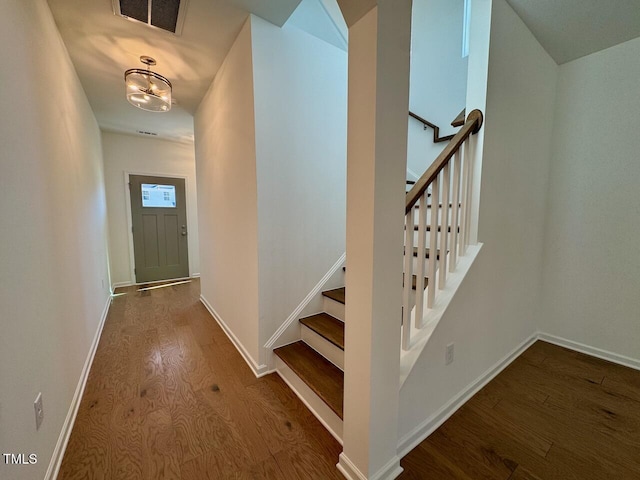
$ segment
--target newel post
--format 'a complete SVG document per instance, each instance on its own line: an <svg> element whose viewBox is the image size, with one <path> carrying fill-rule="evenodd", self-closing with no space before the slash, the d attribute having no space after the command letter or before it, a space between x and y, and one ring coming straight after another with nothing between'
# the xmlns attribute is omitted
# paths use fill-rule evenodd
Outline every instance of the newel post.
<svg viewBox="0 0 640 480"><path fill-rule="evenodd" d="M403 247L410 58L411 0L378 0L376 6L349 18L341 0L341 5L349 26L348 144L347 167L347 247L344 422L344 449L337 466L348 479L393 479L402 471L397 454L398 426Z"/></svg>

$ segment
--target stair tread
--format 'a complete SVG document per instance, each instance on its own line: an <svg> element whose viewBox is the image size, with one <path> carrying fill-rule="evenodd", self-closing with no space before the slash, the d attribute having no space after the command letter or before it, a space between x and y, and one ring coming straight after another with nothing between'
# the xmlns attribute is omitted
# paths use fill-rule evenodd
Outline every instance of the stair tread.
<svg viewBox="0 0 640 480"><path fill-rule="evenodd" d="M413 256L416 257L418 256L418 247L413 247ZM425 250L425 258L429 258L430 256L430 250L431 249L427 248ZM440 253L441 252L439 248L437 251L436 259L440 260L439 259Z"/></svg>
<svg viewBox="0 0 640 480"><path fill-rule="evenodd" d="M426 231L430 232L431 231L431 227L430 225L426 225ZM419 225L414 225L414 230L417 231L419 230ZM442 228L441 224L437 227L437 231L440 232ZM449 231L447 232L451 232L451 226L448 226L447 230ZM458 231L459 233L460 229L458 226ZM406 230L406 225L405 228Z"/></svg>
<svg viewBox="0 0 640 480"><path fill-rule="evenodd" d="M339 418L343 418L344 373L338 368L302 341L300 341L275 349L274 353L306 384L337 414Z"/></svg>
<svg viewBox="0 0 640 480"><path fill-rule="evenodd" d="M322 295L334 300L340 303L345 304L345 287L335 289L322 292Z"/></svg>
<svg viewBox="0 0 640 480"><path fill-rule="evenodd" d="M416 274L412 275L412 289L415 290L416 288L417 278ZM424 277L424 286L426 287L428 284L428 277ZM403 275L403 287L404 285L404 273Z"/></svg>
<svg viewBox="0 0 640 480"><path fill-rule="evenodd" d="M414 208L418 209L420 207L418 202L414 206ZM442 208L444 204L440 203L438 204L438 208ZM449 208L452 208L453 206L452 202L448 204ZM427 208L432 208L432 205L428 203ZM459 205L460 208L462 205L461 201L458 205Z"/></svg>
<svg viewBox="0 0 640 480"><path fill-rule="evenodd" d="M300 319L300 323L301 323L315 332L340 349L344 351L344 323L338 319L326 313L324 312Z"/></svg>

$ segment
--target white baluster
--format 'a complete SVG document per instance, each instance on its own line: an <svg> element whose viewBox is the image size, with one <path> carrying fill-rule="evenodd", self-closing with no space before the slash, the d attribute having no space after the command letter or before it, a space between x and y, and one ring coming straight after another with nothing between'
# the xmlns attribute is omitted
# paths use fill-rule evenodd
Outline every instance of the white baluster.
<svg viewBox="0 0 640 480"><path fill-rule="evenodd" d="M449 224L449 200L450 178L449 166L451 162L448 162L442 170L443 183L442 190L442 200L441 219L440 246L439 265L439 276L438 289L444 289L446 283L447 263L448 236Z"/></svg>
<svg viewBox="0 0 640 480"><path fill-rule="evenodd" d="M459 212L460 192L461 154L459 150L455 154L453 164L453 191L451 229L451 241L449 265L449 271L452 272L455 270L457 263L458 245L459 241L458 236Z"/></svg>
<svg viewBox="0 0 640 480"><path fill-rule="evenodd" d="M427 305L428 308L432 308L435 300L436 282L436 266L437 234L439 203L439 174L432 183L431 202L431 208L430 237L429 248L430 254L429 261L429 265Z"/></svg>
<svg viewBox="0 0 640 480"><path fill-rule="evenodd" d="M469 211L468 205L469 201L468 195L469 191L468 185L469 179L469 164L468 139L463 146L463 159L461 192L462 196L462 200L460 224L459 245L459 255L463 257L466 253L467 224L468 226L467 218Z"/></svg>
<svg viewBox="0 0 640 480"><path fill-rule="evenodd" d="M424 324L423 319L423 306L425 283L424 285L426 254L426 230L427 204L428 195L426 191L421 197L418 212L419 215L417 260L415 306L416 304L415 315L415 324L417 328L422 328Z"/></svg>
<svg viewBox="0 0 640 480"><path fill-rule="evenodd" d="M468 207L466 219L465 233L465 249L470 244L471 224L471 217L472 213L471 204L473 197L473 185L474 163L474 156L475 144L472 136L469 136L464 145L466 149L465 154L468 164L467 199Z"/></svg>
<svg viewBox="0 0 640 480"><path fill-rule="evenodd" d="M414 235L414 208L412 207L405 217L405 233L404 276L403 299L402 340L402 348L407 351L411 345L411 312L412 308L411 301L413 256L412 258Z"/></svg>

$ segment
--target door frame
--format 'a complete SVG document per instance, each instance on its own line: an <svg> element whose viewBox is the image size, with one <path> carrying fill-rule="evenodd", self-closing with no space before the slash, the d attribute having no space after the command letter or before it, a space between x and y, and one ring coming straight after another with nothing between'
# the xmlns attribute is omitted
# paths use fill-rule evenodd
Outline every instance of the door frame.
<svg viewBox="0 0 640 480"><path fill-rule="evenodd" d="M130 175L150 176L165 178L174 178L183 179L185 183L185 202L187 222L187 232L190 236L191 226L191 219L189 213L189 184L187 176L180 174L153 173L136 171L128 171L124 170L124 187L126 211L128 239L130 271L131 285L141 285L136 281L135 268L135 257L133 233L133 227L131 203L130 190ZM189 254L189 264L188 266L189 276L178 279L192 278L192 256ZM145 282L145 284L152 283L157 282ZM165 282L168 280L163 280L160 282ZM189 237L187 241L189 245Z"/></svg>

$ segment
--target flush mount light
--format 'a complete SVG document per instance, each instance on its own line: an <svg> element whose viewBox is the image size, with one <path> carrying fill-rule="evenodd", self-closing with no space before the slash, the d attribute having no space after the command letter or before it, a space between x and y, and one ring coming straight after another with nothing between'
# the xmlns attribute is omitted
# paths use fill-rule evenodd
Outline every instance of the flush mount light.
<svg viewBox="0 0 640 480"><path fill-rule="evenodd" d="M152 112L168 112L171 108L172 102L171 98L172 90L172 86L170 81L161 75L150 70L150 67L156 65L155 59L147 56L141 56L140 60L143 64L147 65L147 69L130 69L125 72L126 95L129 103L141 109Z"/></svg>

